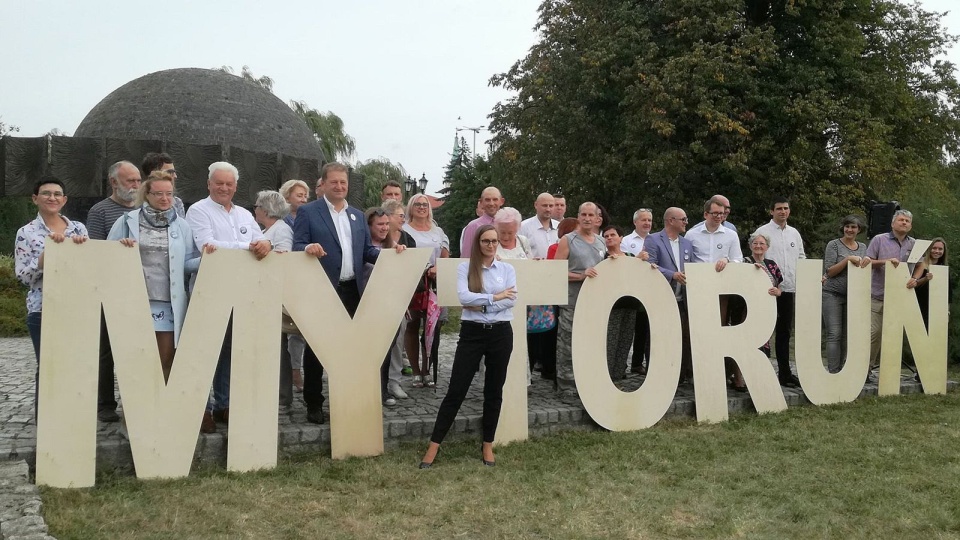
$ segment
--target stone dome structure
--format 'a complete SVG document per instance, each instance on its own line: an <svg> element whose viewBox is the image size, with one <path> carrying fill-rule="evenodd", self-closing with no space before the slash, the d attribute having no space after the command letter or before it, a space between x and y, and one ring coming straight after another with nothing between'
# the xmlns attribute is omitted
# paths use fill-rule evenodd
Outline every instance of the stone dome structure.
<svg viewBox="0 0 960 540"><path fill-rule="evenodd" d="M283 101L256 83L222 71L196 68L181 68L155 72L130 81L108 95L87 114L75 132L74 137L83 137L172 141L186 144L227 145L257 152L278 152L298 158L324 160L319 143L307 126Z"/></svg>

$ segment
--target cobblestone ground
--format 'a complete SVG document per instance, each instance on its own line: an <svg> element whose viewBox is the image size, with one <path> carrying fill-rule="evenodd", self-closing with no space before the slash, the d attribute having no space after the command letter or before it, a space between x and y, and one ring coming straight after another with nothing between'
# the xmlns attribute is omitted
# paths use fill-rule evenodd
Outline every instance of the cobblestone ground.
<svg viewBox="0 0 960 540"><path fill-rule="evenodd" d="M0 374L0 459L23 459L32 464L35 458L36 429L34 419L33 393L35 361L29 338L0 338L0 359L4 367ZM396 407L384 407L384 430L387 443L402 438L424 439L428 437L446 388L457 340L456 335L444 334L440 348L440 368L437 388L412 388L412 377L406 376L402 384L410 398L399 400ZM590 429L594 427L576 396L561 396L553 390L552 382L542 379L535 372L529 391L529 422L531 434L535 435L566 429ZM318 426L306 422L306 410L300 394L295 394L295 402L289 414L281 414L278 437L281 451L315 449L329 445L329 425ZM124 468L132 465L126 433L122 423L108 423L98 422L98 463ZM482 406L482 377L477 377L454 425L451 435L478 432ZM202 435L198 439L197 461L223 462L226 451L226 426L220 425L216 434ZM673 404L667 414L690 416L694 415L693 386L683 385L678 388ZM727 401L731 412L752 410L749 395L731 392ZM636 390L643 383L643 377L630 375L616 385L624 391ZM792 406L807 402L800 391L784 388L787 405ZM920 389L905 372L901 392L916 392ZM876 394L876 386L868 384L863 393Z"/></svg>

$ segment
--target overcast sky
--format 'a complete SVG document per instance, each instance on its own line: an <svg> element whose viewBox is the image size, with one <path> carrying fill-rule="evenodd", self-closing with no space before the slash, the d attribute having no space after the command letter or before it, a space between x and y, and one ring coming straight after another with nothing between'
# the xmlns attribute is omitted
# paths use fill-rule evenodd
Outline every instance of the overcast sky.
<svg viewBox="0 0 960 540"><path fill-rule="evenodd" d="M170 1L159 3L120 1L77 2L42 0L0 0L0 116L4 122L21 127L20 136L40 136L55 127L71 135L89 110L114 89L135 78L159 70L188 67L250 66L255 74L274 78L274 93L283 101L304 100L315 109L333 111L344 120L346 131L356 139L359 161L383 156L401 164L416 178L425 173L430 182L428 192L439 189L457 127L486 126L492 106L509 95L487 85L490 76L507 70L534 44L538 0L421 0L416 2L367 0L357 2L303 1ZM956 0L922 0L925 9L947 11ZM951 13L945 21L950 31L960 35L960 14ZM960 51L954 49L949 57L960 66ZM488 135L482 129L476 137L479 145ZM465 131L467 142L472 144L473 132Z"/></svg>

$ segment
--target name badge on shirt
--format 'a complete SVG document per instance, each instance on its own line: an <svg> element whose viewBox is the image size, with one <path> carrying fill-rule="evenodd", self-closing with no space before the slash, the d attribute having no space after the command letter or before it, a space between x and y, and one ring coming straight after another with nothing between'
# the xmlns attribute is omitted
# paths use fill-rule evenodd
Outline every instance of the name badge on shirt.
<svg viewBox="0 0 960 540"><path fill-rule="evenodd" d="M247 233L247 229L245 226L241 226L240 228L240 232L241 234L245 234Z"/></svg>
<svg viewBox="0 0 960 540"><path fill-rule="evenodd" d="M356 216L354 214L350 214L350 219L354 221L356 221Z"/></svg>

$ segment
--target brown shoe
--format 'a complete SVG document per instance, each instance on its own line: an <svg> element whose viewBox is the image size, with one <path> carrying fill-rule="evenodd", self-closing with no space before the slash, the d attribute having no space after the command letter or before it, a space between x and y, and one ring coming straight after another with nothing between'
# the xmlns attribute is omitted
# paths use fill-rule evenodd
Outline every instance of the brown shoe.
<svg viewBox="0 0 960 540"><path fill-rule="evenodd" d="M213 419L217 422L225 424L229 424L229 408L223 408L225 409L217 410L213 410Z"/></svg>
<svg viewBox="0 0 960 540"><path fill-rule="evenodd" d="M216 424L211 412L205 410L201 424L200 431L202 433L216 433Z"/></svg>

